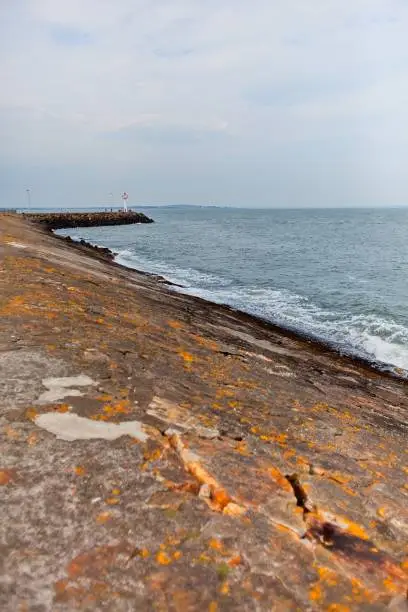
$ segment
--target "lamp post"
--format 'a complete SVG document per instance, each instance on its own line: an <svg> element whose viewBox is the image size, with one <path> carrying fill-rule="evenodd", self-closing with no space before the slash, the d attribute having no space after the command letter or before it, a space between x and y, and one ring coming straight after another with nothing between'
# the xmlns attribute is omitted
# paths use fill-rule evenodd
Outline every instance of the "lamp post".
<svg viewBox="0 0 408 612"><path fill-rule="evenodd" d="M28 187L26 190L27 199L28 209L31 209L31 191Z"/></svg>

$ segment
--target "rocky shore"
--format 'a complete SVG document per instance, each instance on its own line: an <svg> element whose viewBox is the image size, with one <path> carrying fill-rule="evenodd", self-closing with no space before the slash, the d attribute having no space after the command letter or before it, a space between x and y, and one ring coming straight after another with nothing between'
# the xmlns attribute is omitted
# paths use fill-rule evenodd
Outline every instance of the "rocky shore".
<svg viewBox="0 0 408 612"><path fill-rule="evenodd" d="M407 610L408 510L407 382L380 372L244 314L189 296L178 294L153 277L122 268L96 249L61 240L19 216L0 216L0 398L2 519L0 523L0 606L5 612L90 610L145 611L290 611Z"/></svg>
<svg viewBox="0 0 408 612"><path fill-rule="evenodd" d="M89 253L90 251L99 255L109 260L113 260L116 254L110 249L106 247L102 247L88 242L83 239L78 240L74 240L69 236L57 236L57 238L64 240L70 244L75 248L82 250Z"/></svg>
<svg viewBox="0 0 408 612"><path fill-rule="evenodd" d="M142 213L132 211L124 212L119 210L114 212L100 212L84 213L80 212L76 213L67 212L59 213L23 213L24 217L29 220L42 225L51 230L66 228L91 227L102 226L125 225L141 223L153 223L153 220Z"/></svg>

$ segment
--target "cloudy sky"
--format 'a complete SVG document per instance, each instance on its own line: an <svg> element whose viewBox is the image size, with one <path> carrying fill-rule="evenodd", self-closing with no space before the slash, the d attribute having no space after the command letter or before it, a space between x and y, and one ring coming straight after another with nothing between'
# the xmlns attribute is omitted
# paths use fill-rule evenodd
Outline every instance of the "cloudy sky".
<svg viewBox="0 0 408 612"><path fill-rule="evenodd" d="M33 206L95 205L109 201L109 193L130 192L130 204L180 203L270 207L408 205L408 0L0 0L0 206L24 205L27 187L32 189Z"/></svg>

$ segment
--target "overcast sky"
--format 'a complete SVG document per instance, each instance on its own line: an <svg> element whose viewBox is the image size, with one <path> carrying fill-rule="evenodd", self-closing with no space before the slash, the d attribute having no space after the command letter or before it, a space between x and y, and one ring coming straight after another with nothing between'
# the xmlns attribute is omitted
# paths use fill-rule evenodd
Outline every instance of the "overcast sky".
<svg viewBox="0 0 408 612"><path fill-rule="evenodd" d="M130 204L180 203L264 207L408 205L408 0L0 0L0 206L24 206L27 187L32 190L33 206L74 206L95 205L109 201L109 193L130 192Z"/></svg>

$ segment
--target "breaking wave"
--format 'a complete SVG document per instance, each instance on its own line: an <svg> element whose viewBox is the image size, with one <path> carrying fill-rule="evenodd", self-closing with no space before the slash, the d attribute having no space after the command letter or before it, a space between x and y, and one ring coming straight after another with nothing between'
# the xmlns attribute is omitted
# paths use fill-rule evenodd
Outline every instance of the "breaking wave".
<svg viewBox="0 0 408 612"><path fill-rule="evenodd" d="M157 261L148 260L129 249L120 252L115 258L117 262L128 267L164 276L168 280L183 287L175 290L201 297L214 302L231 306L235 308L266 319L275 324L303 334L327 344L346 354L366 359L380 366L395 370L400 374L408 377L408 329L402 325L375 314L352 314L342 311L322 308L306 297L281 289L242 285L231 279L191 268L184 268Z"/></svg>

